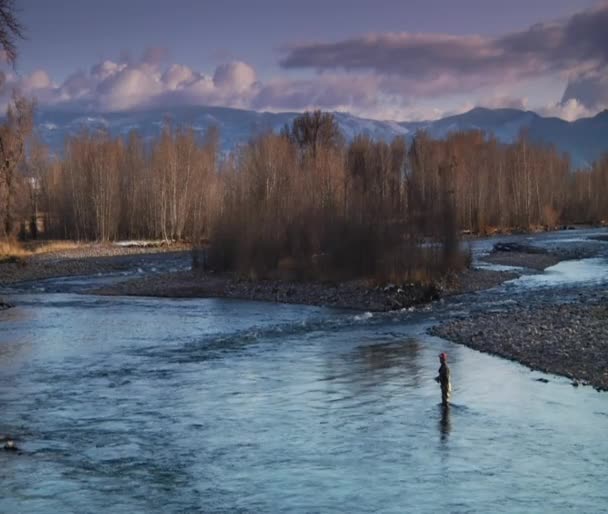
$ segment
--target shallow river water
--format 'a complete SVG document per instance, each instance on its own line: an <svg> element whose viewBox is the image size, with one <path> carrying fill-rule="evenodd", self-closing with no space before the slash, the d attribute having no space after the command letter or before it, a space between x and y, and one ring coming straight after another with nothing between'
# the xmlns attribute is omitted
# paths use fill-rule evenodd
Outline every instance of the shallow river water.
<svg viewBox="0 0 608 514"><path fill-rule="evenodd" d="M547 384L535 380L544 374L425 334L431 323L478 308L501 308L519 294L570 282L527 276L497 290L455 299L411 312L375 315L310 307L208 299L103 298L68 292L13 291L9 298L17 307L0 314L0 432L15 434L23 454L0 453L0 513L269 512L605 512L608 508L608 395L586 387L573 388L568 380L550 376ZM440 351L448 351L454 386L452 407L445 412L439 404L440 395L435 379ZM588 266L575 264L583 288ZM573 275L565 265L544 274ZM588 264L606 266L602 259Z"/></svg>

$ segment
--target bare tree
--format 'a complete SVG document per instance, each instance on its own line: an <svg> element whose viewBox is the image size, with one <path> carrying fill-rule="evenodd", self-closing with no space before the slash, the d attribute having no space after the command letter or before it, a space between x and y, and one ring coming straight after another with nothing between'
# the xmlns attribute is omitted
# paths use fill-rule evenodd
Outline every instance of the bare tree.
<svg viewBox="0 0 608 514"><path fill-rule="evenodd" d="M26 141L33 129L33 103L15 93L13 99L7 110L6 120L0 127L0 184L2 185L4 198L3 227L6 236L11 236L13 232L15 191L17 184L17 170L25 157Z"/></svg>
<svg viewBox="0 0 608 514"><path fill-rule="evenodd" d="M24 29L15 14L16 10L14 0L0 0L0 45L5 53L6 59L9 63L14 64L17 58L17 52L16 39L24 39Z"/></svg>
<svg viewBox="0 0 608 514"><path fill-rule="evenodd" d="M336 147L342 144L343 138L334 116L330 113L321 112L317 110L311 113L307 112L295 118L289 131L290 137L302 150L310 152L314 159L317 155L318 151L321 146L325 146Z"/></svg>
<svg viewBox="0 0 608 514"><path fill-rule="evenodd" d="M82 134L69 140L62 160L41 166L45 171L42 204L48 207L57 232L83 238L150 237L191 240L209 246L214 265L253 276L297 270L300 276L331 277L372 277L378 280L427 280L463 265L458 238L459 229L482 233L579 221L600 222L608 219L608 156L585 171L575 171L568 158L551 148L529 142L524 134L513 144L501 144L479 131L455 133L440 141L420 132L408 147L402 138L387 144L361 135L347 145L336 145L333 137L320 136L315 127L323 115L304 115L289 136L268 133L220 158L217 131L211 130L203 141L192 130L167 128L147 146L134 134L127 144L106 134Z"/></svg>
<svg viewBox="0 0 608 514"><path fill-rule="evenodd" d="M29 150L25 170L25 179L27 194L27 213L29 217L29 233L31 238L36 239L38 234L39 219L44 216L43 226L48 226L48 206L43 205L43 198L48 195L47 191L50 165L51 165L48 147L44 145L38 137L34 136L29 146Z"/></svg>

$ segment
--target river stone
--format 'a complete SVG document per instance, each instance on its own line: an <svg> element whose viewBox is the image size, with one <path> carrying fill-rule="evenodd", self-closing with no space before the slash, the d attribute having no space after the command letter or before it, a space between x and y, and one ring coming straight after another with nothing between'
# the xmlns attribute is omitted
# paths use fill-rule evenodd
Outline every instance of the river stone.
<svg viewBox="0 0 608 514"><path fill-rule="evenodd" d="M3 448L6 451L11 451L9 452L18 451L18 447L16 445L13 440L7 440Z"/></svg>

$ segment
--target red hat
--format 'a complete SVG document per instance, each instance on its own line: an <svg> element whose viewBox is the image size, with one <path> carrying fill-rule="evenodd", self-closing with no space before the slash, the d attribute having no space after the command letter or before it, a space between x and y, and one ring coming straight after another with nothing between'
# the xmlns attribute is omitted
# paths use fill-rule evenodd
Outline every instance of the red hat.
<svg viewBox="0 0 608 514"><path fill-rule="evenodd" d="M442 360L447 360L447 353L443 352L439 354L439 358Z"/></svg>

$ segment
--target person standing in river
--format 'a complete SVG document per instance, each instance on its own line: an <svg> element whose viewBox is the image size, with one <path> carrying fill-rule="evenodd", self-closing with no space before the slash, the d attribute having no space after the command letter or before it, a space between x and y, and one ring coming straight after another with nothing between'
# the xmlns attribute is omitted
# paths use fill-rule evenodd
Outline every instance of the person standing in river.
<svg viewBox="0 0 608 514"><path fill-rule="evenodd" d="M440 363L440 367L438 371L438 376L434 379L440 384L441 388L442 406L448 406L451 394L451 388L450 371L447 365L447 355L444 351L439 355Z"/></svg>

